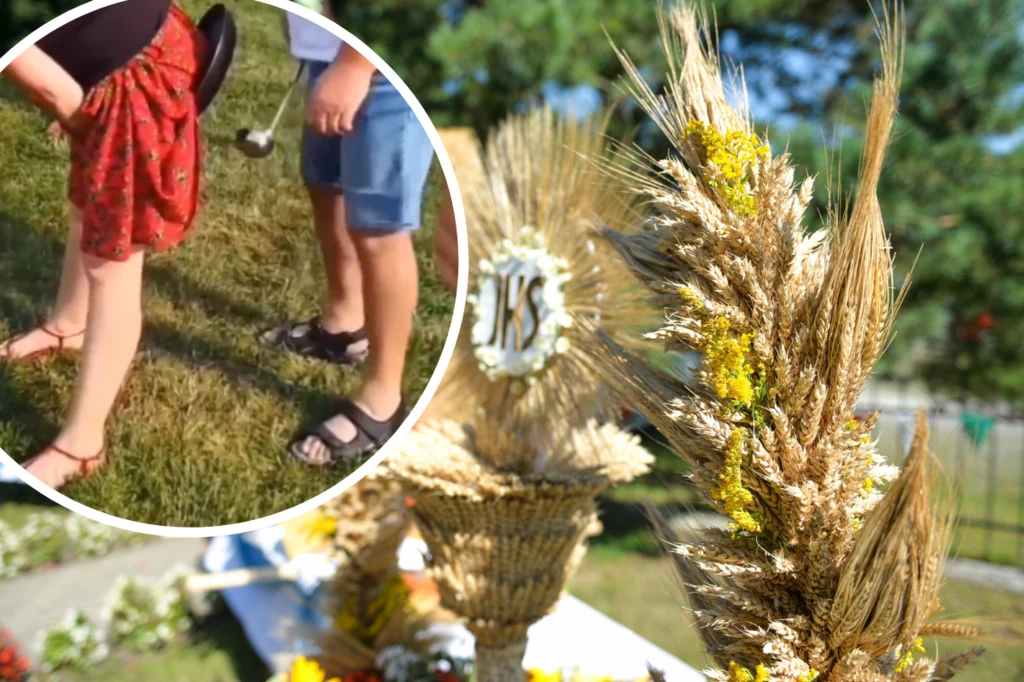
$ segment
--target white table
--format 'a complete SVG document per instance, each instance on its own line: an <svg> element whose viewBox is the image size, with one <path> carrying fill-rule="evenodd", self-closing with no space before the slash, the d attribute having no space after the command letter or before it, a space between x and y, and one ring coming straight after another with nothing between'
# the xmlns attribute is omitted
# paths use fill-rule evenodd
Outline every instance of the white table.
<svg viewBox="0 0 1024 682"><path fill-rule="evenodd" d="M0 464L0 483L24 483L15 472L15 468Z"/></svg>
<svg viewBox="0 0 1024 682"><path fill-rule="evenodd" d="M647 675L647 663L664 672L668 682L703 682L705 678L695 670L625 627L572 596L565 596L553 613L529 628L524 667L548 670L578 670L583 674L608 675L617 680L632 680ZM295 654L314 654L317 629L331 626L315 609L317 594L307 598L290 582L252 585L225 590L222 595L245 631L253 648L274 672L288 669ZM233 536L214 538L203 561L207 571L217 572L267 563L277 565L288 560L277 543L281 533L272 529L256 537ZM456 657L472 657L473 637L464 627L445 625L435 631L443 637L441 649ZM400 550L399 561L403 569L416 570L423 562L423 546L410 539ZM252 541L261 546L253 548Z"/></svg>

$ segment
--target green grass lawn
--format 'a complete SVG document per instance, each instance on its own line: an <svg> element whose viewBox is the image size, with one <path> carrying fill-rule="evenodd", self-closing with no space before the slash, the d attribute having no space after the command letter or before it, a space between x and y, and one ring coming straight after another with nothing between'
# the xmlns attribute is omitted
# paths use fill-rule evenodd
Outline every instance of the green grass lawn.
<svg viewBox="0 0 1024 682"><path fill-rule="evenodd" d="M677 585L667 558L608 552L599 549L589 553L571 584L570 591L584 601L699 670L708 664L697 632L683 604L683 596ZM978 617L998 623L996 630L1000 636L1024 636L1024 596L966 583L948 583L940 594L948 618ZM977 664L955 677L956 682L983 682L1024 679L1024 648L1014 643L986 644L987 651ZM946 640L934 640L926 643L930 653L949 653L967 648L963 643Z"/></svg>
<svg viewBox="0 0 1024 682"><path fill-rule="evenodd" d="M63 491L83 504L124 518L163 525L200 526L246 521L291 507L338 483L349 471L315 472L289 460L286 447L302 423L331 416L337 402L359 386L359 372L268 352L256 340L259 331L287 319L307 319L316 311L323 285L308 203L300 180L298 139L301 126L301 98L297 97L283 124L274 156L261 162L245 159L230 146L237 128L267 126L296 68L286 49L281 10L245 0L228 1L240 23L240 51L229 85L204 121L207 161L204 200L193 238L183 248L148 260L144 294L145 321L141 348L127 382L126 399L111 420L108 431L110 464L97 475ZM0 339L29 328L43 320L56 294L65 233L66 153L46 140L44 119L8 90L0 93L0 245ZM75 359L65 358L43 365L18 365L0 369L0 447L22 461L46 445L58 432L75 378ZM404 390L416 399L434 371L449 328L454 299L438 279L433 261L433 217L441 197L439 173L435 172L424 211L424 226L415 238L421 266L421 295ZM214 0L186 0L183 5L195 17Z"/></svg>

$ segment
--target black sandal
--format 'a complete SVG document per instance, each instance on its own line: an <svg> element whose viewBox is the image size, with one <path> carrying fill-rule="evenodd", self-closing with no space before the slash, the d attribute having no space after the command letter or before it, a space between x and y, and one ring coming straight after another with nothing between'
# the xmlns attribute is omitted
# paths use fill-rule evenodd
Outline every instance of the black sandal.
<svg viewBox="0 0 1024 682"><path fill-rule="evenodd" d="M339 413L347 417L357 430L355 438L347 442L342 441L322 422L303 430L290 447L290 454L301 462L310 466L321 467L332 467L354 461L377 449L393 437L408 415L403 401L393 415L385 421L378 421L369 415L352 401L346 400L340 406ZM316 437L329 449L329 459L323 463L311 461L301 448L308 437Z"/></svg>
<svg viewBox="0 0 1024 682"><path fill-rule="evenodd" d="M368 349L357 351L349 351L350 346L369 339L365 329L348 332L330 333L323 329L318 316L305 323L287 323L263 333L260 338L261 342L270 349L281 350L306 357L318 359L342 365L356 365L365 361L368 355Z"/></svg>

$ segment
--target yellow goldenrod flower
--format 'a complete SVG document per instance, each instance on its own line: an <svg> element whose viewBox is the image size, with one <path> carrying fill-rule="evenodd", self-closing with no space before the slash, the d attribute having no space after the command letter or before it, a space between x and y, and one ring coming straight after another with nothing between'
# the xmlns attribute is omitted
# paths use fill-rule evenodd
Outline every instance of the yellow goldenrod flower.
<svg viewBox="0 0 1024 682"><path fill-rule="evenodd" d="M917 638L913 643L906 653L902 655L894 668L894 672L899 673L903 671L908 666L915 661L914 653L924 653L923 638ZM897 647L896 653L899 655L901 647Z"/></svg>
<svg viewBox="0 0 1024 682"><path fill-rule="evenodd" d="M310 519L301 525L302 531L307 537L315 539L326 538L330 538L335 535L337 527L337 521L335 518L323 513L319 513L316 517Z"/></svg>
<svg viewBox="0 0 1024 682"><path fill-rule="evenodd" d="M326 673L320 667L316 661L310 660L300 655L295 660L287 678L287 682L325 682ZM326 682L340 682L339 678L335 677Z"/></svg>
<svg viewBox="0 0 1024 682"><path fill-rule="evenodd" d="M749 669L741 666L734 661L730 661L729 668L729 675L728 682L753 682L754 678Z"/></svg>
<svg viewBox="0 0 1024 682"><path fill-rule="evenodd" d="M702 326L704 341L705 364L712 374L714 387L719 398L733 401L744 406L749 406L754 397L753 372L749 359L750 349L754 334L748 333L736 338L730 333L731 327L729 320L723 315L705 319Z"/></svg>
<svg viewBox="0 0 1024 682"><path fill-rule="evenodd" d="M813 668L810 668L807 673L801 674L798 678L798 682L813 682L817 679L819 675L818 671Z"/></svg>
<svg viewBox="0 0 1024 682"><path fill-rule="evenodd" d="M335 620L335 628L347 633L364 643L372 642L385 627L397 611L407 605L409 593L408 588L400 576L395 576L378 587L373 598L368 601L355 597L349 598Z"/></svg>
<svg viewBox="0 0 1024 682"><path fill-rule="evenodd" d="M703 302L691 288L684 286L679 288L679 294L685 304L693 310L701 310L704 306Z"/></svg>
<svg viewBox="0 0 1024 682"><path fill-rule="evenodd" d="M528 678L530 682L562 682L562 675L560 671L551 672L542 670L540 669L532 668L528 670Z"/></svg>
<svg viewBox="0 0 1024 682"><path fill-rule="evenodd" d="M728 206L741 215L753 215L756 211L756 199L747 186L750 167L756 162L758 157L767 156L770 152L768 145L762 145L755 134L733 131L723 134L714 127L699 120L691 120L685 128L684 136L698 136L704 149L708 162L714 166L705 177L708 184L720 191Z"/></svg>
<svg viewBox="0 0 1024 682"><path fill-rule="evenodd" d="M755 533L761 532L761 524L746 508L753 500L753 496L742 484L742 469L744 450L744 431L738 428L733 430L728 439L725 466L719 475L722 485L711 491L712 497L724 503L726 513L733 521L735 526L734 531L739 530Z"/></svg>
<svg viewBox="0 0 1024 682"><path fill-rule="evenodd" d="M767 669L763 664L758 664L753 674L748 668L741 666L733 661L730 661L728 682L772 682Z"/></svg>

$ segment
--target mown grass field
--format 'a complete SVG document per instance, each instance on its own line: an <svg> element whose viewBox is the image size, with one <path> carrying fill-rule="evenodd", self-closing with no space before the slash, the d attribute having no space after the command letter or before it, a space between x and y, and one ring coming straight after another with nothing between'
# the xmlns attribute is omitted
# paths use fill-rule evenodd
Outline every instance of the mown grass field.
<svg viewBox="0 0 1024 682"><path fill-rule="evenodd" d="M304 422L330 416L336 403L360 385L357 371L272 353L257 343L257 333L285 319L308 319L317 309L323 285L309 205L300 179L298 143L302 117L301 97L296 97L281 127L275 156L263 161L246 160L230 146L238 127L266 127L297 67L287 52L281 10L246 0L228 0L240 23L240 51L228 86L204 121L207 162L203 206L193 237L183 248L148 260L144 294L145 323L141 348L126 385L126 398L107 429L111 463L97 475L63 491L83 504L127 519L172 526L206 526L246 521L291 507L338 483L349 471L316 472L291 461L285 448ZM44 133L47 121L8 89L0 92L0 330L1 339L43 321L56 294L65 233L66 151L52 144ZM0 447L21 462L43 447L57 434L75 378L75 359L65 358L43 365L18 365L0 369ZM421 295L404 390L416 399L433 373L449 329L454 300L437 277L433 259L433 219L441 195L440 172L433 173L422 226L416 240L421 270ZM184 0L184 7L197 18L214 0Z"/></svg>
<svg viewBox="0 0 1024 682"><path fill-rule="evenodd" d="M597 550L588 555L570 587L573 594L698 670L708 665L698 634L683 604L682 594L676 586L668 560L664 558ZM158 679L162 682L258 682L266 677L263 667L250 649L238 624L227 614L221 614L200 626L187 641L158 652L141 655L121 654L85 673L59 673L50 679L61 682L128 682L141 679ZM966 583L949 583L943 588L942 599L948 613L954 616L979 616L999 622L997 629L1004 636L1008 634L1024 635L1024 596ZM1024 649L1013 643L985 644L987 650L979 662L956 677L957 682L983 682L1024 679ZM964 644L945 640L926 641L929 655L963 650Z"/></svg>
<svg viewBox="0 0 1024 682"><path fill-rule="evenodd" d="M697 632L685 607L683 594L677 586L668 559L601 549L589 553L569 589L581 599L697 669L705 667L708 663ZM952 581L944 587L940 595L945 609L944 616L949 618L976 617L994 623L993 632L1003 638L1017 636L1018 641L985 644L987 651L976 664L955 677L956 682L983 682L1024 679L1024 648L1017 643L1024 634L1024 595L1011 594L996 588ZM925 642L930 655L959 651L967 647L963 643L934 639Z"/></svg>

